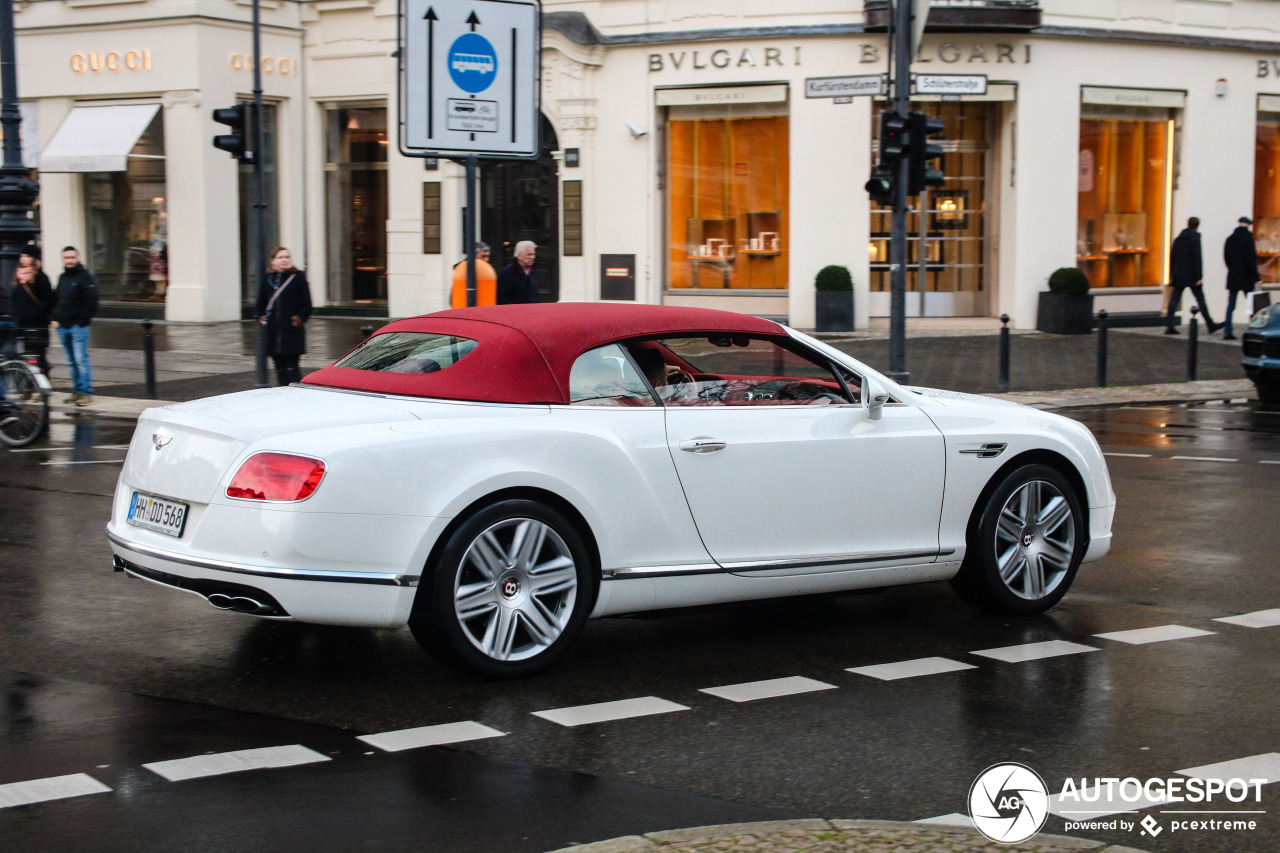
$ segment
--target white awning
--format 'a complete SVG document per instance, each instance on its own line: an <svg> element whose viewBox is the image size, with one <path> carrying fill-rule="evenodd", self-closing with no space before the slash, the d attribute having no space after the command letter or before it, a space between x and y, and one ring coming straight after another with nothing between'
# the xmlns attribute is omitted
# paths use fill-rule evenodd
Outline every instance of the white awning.
<svg viewBox="0 0 1280 853"><path fill-rule="evenodd" d="M41 172L59 173L74 172L114 172L126 170L128 157L159 110L159 104L129 104L104 106L76 106L65 118L42 153L39 167Z"/></svg>

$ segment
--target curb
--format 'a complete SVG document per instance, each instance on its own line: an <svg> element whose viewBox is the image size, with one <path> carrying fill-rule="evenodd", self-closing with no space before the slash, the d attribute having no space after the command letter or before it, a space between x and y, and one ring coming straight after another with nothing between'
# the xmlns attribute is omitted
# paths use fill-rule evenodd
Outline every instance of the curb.
<svg viewBox="0 0 1280 853"><path fill-rule="evenodd" d="M1002 850L1015 849L1055 853L1089 849L1098 853L1145 853L1135 848L1058 835L1039 834L1025 842L1013 845L991 842L974 829L941 825L872 820L800 819L707 826L647 833L561 848L551 853L664 853L730 851L770 851L780 853L817 849L833 851L843 850L876 853L883 851L902 851L906 853L948 853L962 850L966 853L995 853Z"/></svg>

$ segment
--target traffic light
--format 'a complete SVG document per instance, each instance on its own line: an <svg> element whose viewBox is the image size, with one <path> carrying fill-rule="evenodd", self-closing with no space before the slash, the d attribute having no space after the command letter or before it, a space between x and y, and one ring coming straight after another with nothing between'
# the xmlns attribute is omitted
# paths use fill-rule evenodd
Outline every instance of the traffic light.
<svg viewBox="0 0 1280 853"><path fill-rule="evenodd" d="M882 166L873 170L871 178L866 182L865 187L872 201L884 206L892 206L894 202L895 190L894 175Z"/></svg>
<svg viewBox="0 0 1280 853"><path fill-rule="evenodd" d="M897 165L907 153L908 118L897 115L894 111L886 110L880 113L879 158L878 166L892 174L896 174Z"/></svg>
<svg viewBox="0 0 1280 853"><path fill-rule="evenodd" d="M908 137L907 146L909 159L908 182L908 195L917 196L927 188L942 185L945 179L944 173L939 168L933 168L930 161L943 157L944 151L940 145L929 143L929 136L942 132L945 124L941 119L933 118L924 113L912 111L909 115L907 133Z"/></svg>
<svg viewBox="0 0 1280 853"><path fill-rule="evenodd" d="M249 147L249 105L244 102L232 107L215 109L211 112L215 122L228 125L230 133L213 136L213 144L215 148L228 152L236 159L252 163L252 151Z"/></svg>

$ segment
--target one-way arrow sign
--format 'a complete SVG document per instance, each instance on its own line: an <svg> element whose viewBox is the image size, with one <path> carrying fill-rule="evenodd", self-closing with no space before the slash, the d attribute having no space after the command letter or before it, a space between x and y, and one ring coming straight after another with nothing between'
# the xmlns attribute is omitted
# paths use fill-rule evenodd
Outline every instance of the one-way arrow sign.
<svg viewBox="0 0 1280 853"><path fill-rule="evenodd" d="M540 3L536 0L401 0L400 30L399 143L401 152L410 156L482 156L508 158L536 157L539 153Z"/></svg>

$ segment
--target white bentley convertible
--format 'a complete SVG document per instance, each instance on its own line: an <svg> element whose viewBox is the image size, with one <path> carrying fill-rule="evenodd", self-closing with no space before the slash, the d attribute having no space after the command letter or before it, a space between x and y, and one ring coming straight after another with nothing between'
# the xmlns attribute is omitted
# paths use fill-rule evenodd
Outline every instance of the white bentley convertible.
<svg viewBox="0 0 1280 853"><path fill-rule="evenodd" d="M547 304L453 310L391 323L331 366L290 387L244 392L146 411L139 421L117 488L108 533L118 570L202 596L217 608L272 619L411 630L428 651L447 662L492 675L525 675L549 665L574 640L588 618L659 609L947 580L968 603L1020 615L1045 610L1065 595L1081 562L1099 559L1109 548L1115 501L1102 453L1086 427L1058 415L975 396L902 387L833 348L773 322L727 312L652 306Z"/></svg>

